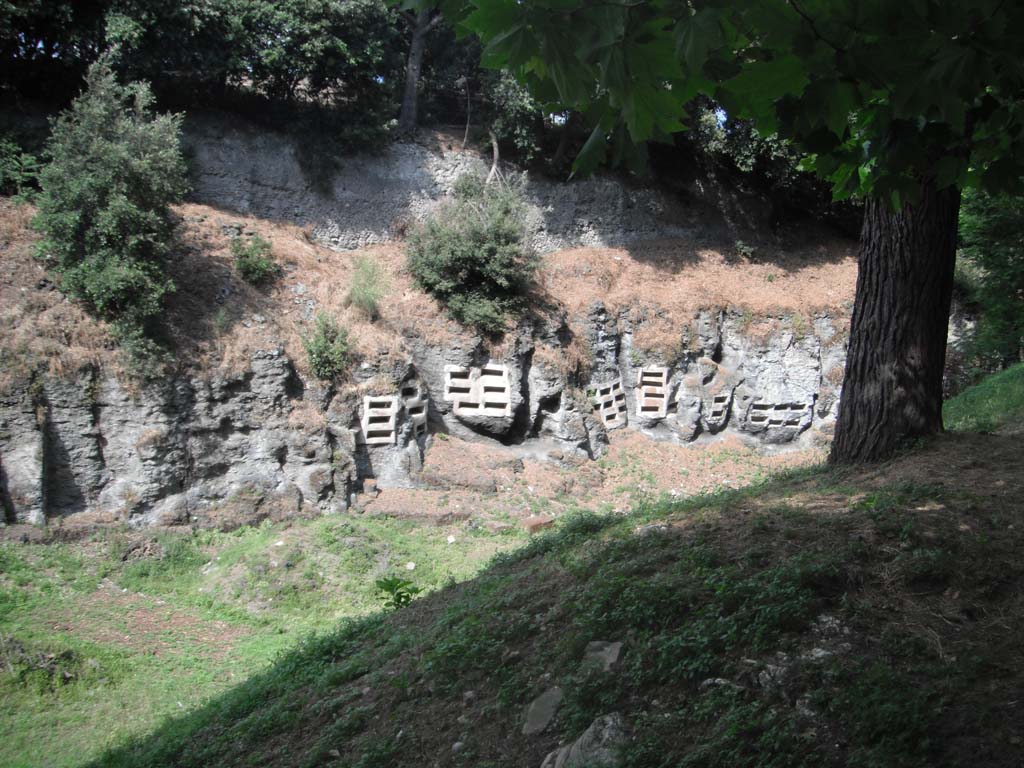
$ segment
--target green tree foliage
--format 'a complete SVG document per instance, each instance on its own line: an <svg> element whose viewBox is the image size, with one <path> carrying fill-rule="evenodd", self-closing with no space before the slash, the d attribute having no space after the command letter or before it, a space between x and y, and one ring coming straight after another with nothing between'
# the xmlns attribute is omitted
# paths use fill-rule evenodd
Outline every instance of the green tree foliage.
<svg viewBox="0 0 1024 768"><path fill-rule="evenodd" d="M487 185L475 177L464 176L457 182L454 198L411 234L408 241L409 270L421 287L441 301L456 320L488 332L501 332L509 314L521 310L526 292L538 264L526 245L525 214L521 191L513 184L503 182Z"/></svg>
<svg viewBox="0 0 1024 768"><path fill-rule="evenodd" d="M347 329L343 328L329 315L319 312L316 317L312 336L302 339L309 363L314 375L323 380L328 381L335 379L341 375L347 367L350 359L349 336Z"/></svg>
<svg viewBox="0 0 1024 768"><path fill-rule="evenodd" d="M542 153L546 130L542 106L532 95L529 90L509 72L481 68L481 45L474 36L458 37L451 25L443 24L431 33L421 79L420 113L423 121L450 124L464 124L468 121L484 129L483 139L492 131L501 144L502 156L530 162Z"/></svg>
<svg viewBox="0 0 1024 768"><path fill-rule="evenodd" d="M88 1L60 0L4 0L0 5L0 84L14 87L24 94L34 97L50 98L54 96L70 98L80 79L101 49L97 44L103 33L106 3L101 0Z"/></svg>
<svg viewBox="0 0 1024 768"><path fill-rule="evenodd" d="M284 0L219 0L161 3L150 0L116 0L108 17L107 40L117 48L120 65L134 76L166 79L175 99L193 103L197 97L221 107L224 93L260 98L276 106L268 111L265 103L248 104L235 98L235 105L259 119L293 124L297 113L348 148L377 142L386 134L395 109L396 91L403 61L403 44L395 14L379 0Z"/></svg>
<svg viewBox="0 0 1024 768"><path fill-rule="evenodd" d="M516 156L526 162L533 160L540 149L544 133L544 124L540 104L533 98L528 89L506 71L485 71L481 72L482 97L481 102L484 123L498 140L511 145Z"/></svg>
<svg viewBox="0 0 1024 768"><path fill-rule="evenodd" d="M981 358L982 365L991 364L1001 367L1024 359L1024 198L1017 196L991 196L981 193L966 195L960 218L962 249L960 256L973 266L977 272L967 298L977 305L980 313L977 325L970 339L969 352Z"/></svg>
<svg viewBox="0 0 1024 768"><path fill-rule="evenodd" d="M1019 56L1024 7L993 0L868 4L822 0L758 0L749 3L656 1L593 3L576 0L554 4L545 0L476 0L459 8L460 24L482 36L485 64L511 67L544 99L580 109L597 121L592 137L578 159L580 169L592 168L603 159L636 160L640 141L666 138L687 124L687 106L698 93L714 97L731 115L752 120L760 131L795 140L808 155L807 165L831 180L838 195L868 194L897 202L916 197L921 175L935 173L941 186L982 182L998 187L1016 183L1021 169L1016 153L1024 110L1016 98L1024 73Z"/></svg>
<svg viewBox="0 0 1024 768"><path fill-rule="evenodd" d="M14 0L0 4L0 83L28 96L70 97L66 83L75 83L88 65L107 49L112 52L111 64L124 80L149 80L163 103L188 108L200 106L236 110L262 122L290 128L315 129L347 148L375 143L386 136L395 113L406 45L397 16L382 0L134 0L92 0L78 3Z"/></svg>
<svg viewBox="0 0 1024 768"><path fill-rule="evenodd" d="M222 98L229 83L247 68L246 41L257 32L244 29L238 4L227 0L172 0L166 3L155 0L107 0L102 31L96 42L96 46L112 48L116 55L116 64L121 74L128 79L144 79L150 81L162 92L190 93L194 99Z"/></svg>
<svg viewBox="0 0 1024 768"><path fill-rule="evenodd" d="M181 116L153 114L151 93L144 83L121 85L104 59L89 68L84 93L54 122L47 150L52 160L40 174L41 192L35 226L45 234L38 251L60 276L61 289L104 318L139 327L145 326L161 309L164 296L174 289L163 264L170 248L174 226L168 206L182 198L187 189L185 167L179 144Z"/></svg>

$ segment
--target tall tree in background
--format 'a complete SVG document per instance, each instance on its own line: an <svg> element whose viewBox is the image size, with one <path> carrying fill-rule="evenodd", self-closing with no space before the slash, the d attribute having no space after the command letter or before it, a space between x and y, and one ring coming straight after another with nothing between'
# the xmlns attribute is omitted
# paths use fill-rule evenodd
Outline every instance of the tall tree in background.
<svg viewBox="0 0 1024 768"><path fill-rule="evenodd" d="M428 37L431 31L445 20L438 3L434 0L423 2L415 2L411 1L395 3L400 7L402 18L405 20L409 36L409 47L403 86L398 126L400 132L406 134L414 132L418 124L419 84Z"/></svg>
<svg viewBox="0 0 1024 768"><path fill-rule="evenodd" d="M860 267L842 397L831 461L841 463L883 459L910 439L941 431L941 384L954 270L960 190L968 186L998 190L1017 186L1024 168L1024 59L1024 5L1003 0L930 0L837 2L833 0L668 0L587 2L583 0L473 0L454 13L462 27L478 34L484 42L484 64L515 70L540 100L580 111L596 126L576 161L577 170L588 171L603 161L643 162L645 141L664 139L684 127L687 104L698 94L710 95L732 115L752 120L760 130L792 140L805 154L805 165L831 181L837 198L863 194L866 202L859 260Z"/></svg>
<svg viewBox="0 0 1024 768"><path fill-rule="evenodd" d="M88 66L103 50L100 45L108 1L101 0L1 0L0 5L0 87L9 86L30 97L70 97L77 89Z"/></svg>

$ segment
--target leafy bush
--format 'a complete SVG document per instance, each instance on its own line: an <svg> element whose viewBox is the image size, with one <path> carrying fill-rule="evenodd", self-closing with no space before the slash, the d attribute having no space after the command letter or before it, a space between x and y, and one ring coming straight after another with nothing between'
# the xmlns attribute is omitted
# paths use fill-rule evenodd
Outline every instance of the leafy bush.
<svg viewBox="0 0 1024 768"><path fill-rule="evenodd" d="M962 250L958 257L957 281L966 291L968 301L977 305L980 311L978 322L969 340L967 352L978 359L978 368L1002 367L1014 361L1024 360L1024 242L1020 239L1024 228L1024 197L994 197L979 193L967 193L964 198L960 219Z"/></svg>
<svg viewBox="0 0 1024 768"><path fill-rule="evenodd" d="M347 296L347 303L356 307L372 320L378 317L379 303L386 292L388 284L387 277L380 265L373 258L366 256L361 256L356 259L354 272Z"/></svg>
<svg viewBox="0 0 1024 768"><path fill-rule="evenodd" d="M120 86L105 59L89 68L85 90L53 124L47 152L52 159L40 175L41 192L35 226L45 234L38 251L60 274L62 290L101 317L142 326L159 313L165 295L175 289L163 265L170 247L174 226L168 205L181 199L186 191L185 166L179 144L182 116L152 114L153 97L147 85L138 83Z"/></svg>
<svg viewBox="0 0 1024 768"><path fill-rule="evenodd" d="M382 593L380 598L386 609L396 610L409 604L422 590L414 585L411 581L398 577L387 577L375 581L376 588Z"/></svg>
<svg viewBox="0 0 1024 768"><path fill-rule="evenodd" d="M258 235L248 238L235 237L231 241L230 247L235 260L236 269L247 282L256 285L266 282L275 277L279 272L279 268L272 255L271 244Z"/></svg>
<svg viewBox="0 0 1024 768"><path fill-rule="evenodd" d="M144 381L151 381L160 378L166 371L166 367L172 357L164 345L145 331L144 326L130 320L116 320L110 327L111 333L118 346L127 371L131 376Z"/></svg>
<svg viewBox="0 0 1024 768"><path fill-rule="evenodd" d="M536 270L537 262L526 245L525 210L520 187L502 182L494 185L487 185L477 178L464 176L457 182L454 199L413 232L409 240L409 268L419 285L442 302L457 321L491 332L503 330L507 315L522 309L524 296Z"/></svg>
<svg viewBox="0 0 1024 768"><path fill-rule="evenodd" d="M329 380L336 378L345 370L349 361L349 337L347 329L340 327L334 319L323 313L317 313L313 336L302 339L312 372L320 379Z"/></svg>

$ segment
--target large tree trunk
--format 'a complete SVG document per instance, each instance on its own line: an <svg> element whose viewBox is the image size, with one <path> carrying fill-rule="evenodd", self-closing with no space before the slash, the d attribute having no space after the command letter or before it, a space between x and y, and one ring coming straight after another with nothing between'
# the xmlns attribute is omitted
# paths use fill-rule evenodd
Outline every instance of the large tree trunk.
<svg viewBox="0 0 1024 768"><path fill-rule="evenodd" d="M405 76L405 81L399 119L399 130L403 133L411 133L415 131L418 120L418 86L426 43L427 35L432 26L431 10L420 9L416 12L411 31L411 40Z"/></svg>
<svg viewBox="0 0 1024 768"><path fill-rule="evenodd" d="M884 459L914 438L942 431L942 382L955 261L960 193L955 187L937 191L932 183L925 183L920 201L895 213L883 200L869 199L866 204L859 256L859 270L846 365L835 437L830 456L831 463L855 463Z"/></svg>

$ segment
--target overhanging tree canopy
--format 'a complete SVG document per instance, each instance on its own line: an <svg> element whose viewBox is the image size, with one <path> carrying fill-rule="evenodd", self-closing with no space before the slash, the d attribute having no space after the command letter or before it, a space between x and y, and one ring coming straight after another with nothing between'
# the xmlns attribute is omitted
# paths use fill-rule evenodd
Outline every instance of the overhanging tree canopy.
<svg viewBox="0 0 1024 768"><path fill-rule="evenodd" d="M863 195L867 201L849 353L832 460L842 462L884 458L907 439L941 430L941 383L955 252L959 189L974 186L996 191L1015 188L1024 170L1024 110L1019 99L1024 91L1024 5L1006 0L857 0L647 0L475 0L442 5L484 41L484 63L513 70L550 104L583 112L596 127L577 159L577 170L588 171L603 161L641 161L643 141L662 139L684 127L685 105L699 93L710 95L734 114L752 119L761 130L789 138L806 153L805 165L832 182L836 196Z"/></svg>

